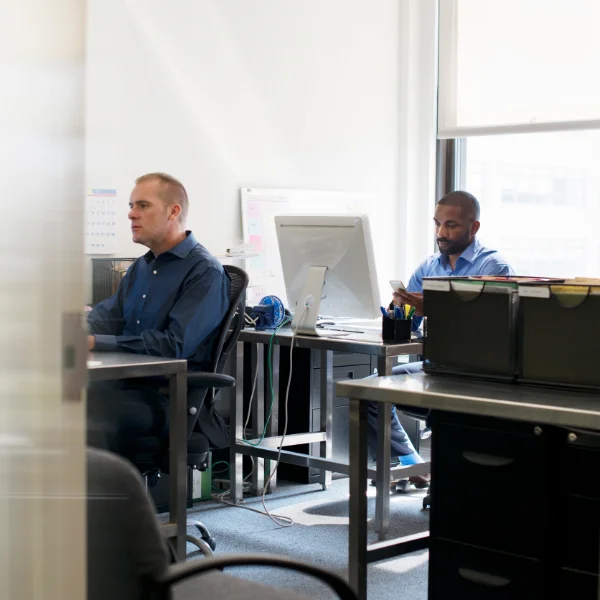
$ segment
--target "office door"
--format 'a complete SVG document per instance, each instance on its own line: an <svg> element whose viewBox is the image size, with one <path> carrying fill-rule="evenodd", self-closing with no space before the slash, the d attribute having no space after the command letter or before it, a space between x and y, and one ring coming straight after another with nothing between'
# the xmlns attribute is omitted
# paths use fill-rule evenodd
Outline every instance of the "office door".
<svg viewBox="0 0 600 600"><path fill-rule="evenodd" d="M7 600L77 600L85 598L85 486L84 415L85 339L80 318L70 316L82 312L83 215L84 45L85 0L5 0L0 8L0 332L0 598Z"/></svg>

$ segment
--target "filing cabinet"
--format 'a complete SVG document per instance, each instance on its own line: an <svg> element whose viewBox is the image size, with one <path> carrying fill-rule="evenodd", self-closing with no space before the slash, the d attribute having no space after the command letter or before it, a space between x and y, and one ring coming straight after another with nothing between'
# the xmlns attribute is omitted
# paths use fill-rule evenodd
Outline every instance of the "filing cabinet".
<svg viewBox="0 0 600 600"><path fill-rule="evenodd" d="M523 600L545 600L543 568L541 561L493 551L472 546L437 539L432 541L430 549L437 559L430 564L429 581L429 590L430 598L459 598L463 600L486 600L490 599Z"/></svg>
<svg viewBox="0 0 600 600"><path fill-rule="evenodd" d="M437 412L431 415L432 437L432 490L429 600L453 597L465 599L510 598L557 598L573 597L579 600L597 600L600 532L600 436L593 433L505 420Z"/></svg>

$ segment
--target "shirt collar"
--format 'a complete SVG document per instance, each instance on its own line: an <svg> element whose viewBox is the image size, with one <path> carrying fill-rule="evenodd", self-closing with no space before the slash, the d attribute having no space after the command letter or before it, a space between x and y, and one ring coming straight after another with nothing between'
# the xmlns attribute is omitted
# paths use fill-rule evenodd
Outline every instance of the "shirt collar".
<svg viewBox="0 0 600 600"><path fill-rule="evenodd" d="M482 247L479 241L476 238L463 252L460 256L458 260L463 259L472 264L475 260L480 252ZM438 257L439 262L444 266L448 264L448 257L439 252Z"/></svg>
<svg viewBox="0 0 600 600"><path fill-rule="evenodd" d="M186 238L165 253L169 253L181 258L186 258L198 243L193 233L189 229L186 232ZM149 262L155 258L154 254L150 249L144 256L145 260Z"/></svg>

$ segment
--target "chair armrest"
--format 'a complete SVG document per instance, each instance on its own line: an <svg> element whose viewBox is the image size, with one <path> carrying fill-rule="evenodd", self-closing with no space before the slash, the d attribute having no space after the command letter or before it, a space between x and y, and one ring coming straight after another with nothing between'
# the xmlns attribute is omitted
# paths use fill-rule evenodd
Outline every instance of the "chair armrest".
<svg viewBox="0 0 600 600"><path fill-rule="evenodd" d="M155 582L158 587L158 598L166 600L169 596L170 588L177 583L194 576L207 572L234 566L267 566L285 568L312 576L322 581L335 591L342 600L357 600L357 596L346 581L336 575L318 567L302 562L283 557L267 555L254 555L233 555L209 558L171 565L161 576L156 578Z"/></svg>
<svg viewBox="0 0 600 600"><path fill-rule="evenodd" d="M188 389L229 388L234 387L236 382L234 378L228 375L215 373L193 372L188 372L187 377L187 381Z"/></svg>

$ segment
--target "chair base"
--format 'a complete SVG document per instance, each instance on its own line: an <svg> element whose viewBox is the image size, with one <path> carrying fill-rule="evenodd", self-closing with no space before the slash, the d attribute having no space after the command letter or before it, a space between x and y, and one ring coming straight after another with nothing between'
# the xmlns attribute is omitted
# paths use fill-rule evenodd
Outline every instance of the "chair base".
<svg viewBox="0 0 600 600"><path fill-rule="evenodd" d="M208 543L201 539L195 537L188 534L186 537L186 541L191 543L198 547L205 557L209 557L213 556L213 552L211 548Z"/></svg>
<svg viewBox="0 0 600 600"><path fill-rule="evenodd" d="M200 522L196 521L188 524L188 526L195 526L200 534L202 541L209 545L210 549L215 552L216 548L216 541L214 537L210 533L206 526Z"/></svg>

